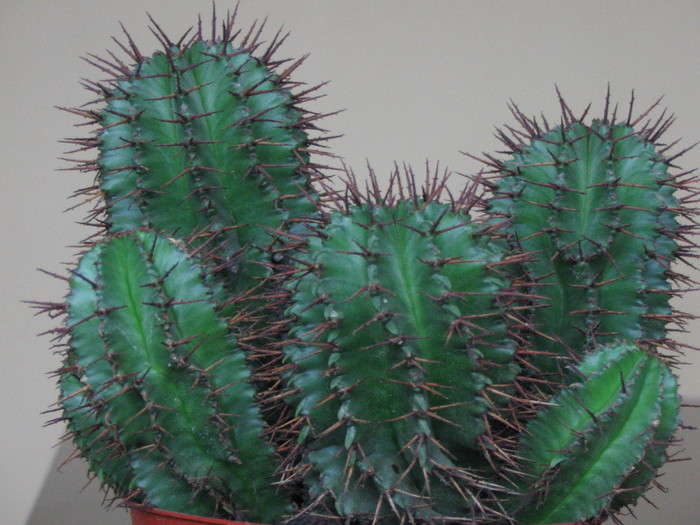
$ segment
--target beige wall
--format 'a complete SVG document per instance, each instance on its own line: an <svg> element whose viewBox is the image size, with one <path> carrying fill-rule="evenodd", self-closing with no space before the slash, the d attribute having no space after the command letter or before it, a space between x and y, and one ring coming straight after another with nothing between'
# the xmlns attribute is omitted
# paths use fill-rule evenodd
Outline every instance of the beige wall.
<svg viewBox="0 0 700 525"><path fill-rule="evenodd" d="M334 142L334 150L361 174L368 159L379 174L387 175L395 160L421 167L427 158L462 173L476 172L478 166L458 152L466 150L475 153L496 148L492 126L511 122L506 105L512 97L526 113L556 115L555 83L579 112L589 100L599 112L608 81L616 99L625 107L631 90L636 89L640 108L665 94L664 103L678 118L667 138L682 138L685 146L700 139L700 63L700 4L696 1L623 2L619 1L345 1L313 0L281 1L241 0L240 18L244 26L255 18L269 16L269 34L281 24L292 33L281 54L312 54L296 76L312 84L331 79L326 98L316 104L318 111L347 110L323 123L331 132L345 134ZM52 381L44 374L59 365L46 337L39 339L33 335L53 326L46 318L34 318L22 299L61 300L63 284L36 272L37 267L60 273L74 251L67 247L87 234L74 224L81 212L63 213L72 190L91 183L87 176L55 171L68 165L57 160L65 148L57 139L81 134L72 117L55 110L54 106L77 106L90 98L79 86L79 77L100 78L100 74L77 57L115 47L109 37L120 32L118 21L122 20L145 51L153 48L153 39L146 29L146 11L152 13L167 31L178 34L191 24L200 8L208 14L210 2L179 0L7 0L0 3L1 173L0 178L2 317L6 341L1 347L2 429L0 433L0 508L8 513L2 523L23 524L54 456L52 448L62 429L41 427L48 416L39 413L56 398ZM700 360L692 354L693 365L680 371L683 392L687 399L700 399ZM700 166L700 151L691 151L681 161L685 168ZM699 293L678 307L700 315ZM221 11L235 2L218 0ZM697 322L689 324L691 332L700 332ZM692 344L693 334L682 337Z"/></svg>

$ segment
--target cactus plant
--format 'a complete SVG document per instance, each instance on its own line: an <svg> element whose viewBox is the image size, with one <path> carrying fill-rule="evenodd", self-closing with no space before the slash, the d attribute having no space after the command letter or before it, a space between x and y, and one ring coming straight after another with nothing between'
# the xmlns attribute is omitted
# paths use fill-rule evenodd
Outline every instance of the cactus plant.
<svg viewBox="0 0 700 525"><path fill-rule="evenodd" d="M522 129L498 133L509 149L505 158L487 154L484 160L495 173L452 194L446 176L429 172L421 186L410 169L395 172L384 190L372 172L365 191L352 173L335 189L311 156L321 139L308 137L320 115L300 108L316 90L299 91L289 76L300 63L272 59L284 38L277 36L262 54L259 28L239 34L231 16L207 39L201 25L175 42L152 22L164 50L145 57L130 38L120 46L133 64L93 57L89 60L113 77L108 82L87 84L99 96L100 109L71 109L98 127L91 138L69 140L83 150L96 149L98 159L79 162L78 169L96 172L96 184L80 192L95 204L86 222L96 226L69 278L65 304L38 303L38 307L65 320L57 330L65 357L58 374L60 416L92 471L122 500L202 515L273 522L301 516L314 522L532 524L606 518L635 503L653 480L677 428L680 403L673 369L681 346L668 335L689 317L672 309L669 300L691 281L673 265L695 254L692 204L698 193L692 173L673 174L675 157L660 140L671 119L644 122L650 112L618 121L608 99L602 119L576 118L562 99L561 124L553 128L512 109Z"/></svg>

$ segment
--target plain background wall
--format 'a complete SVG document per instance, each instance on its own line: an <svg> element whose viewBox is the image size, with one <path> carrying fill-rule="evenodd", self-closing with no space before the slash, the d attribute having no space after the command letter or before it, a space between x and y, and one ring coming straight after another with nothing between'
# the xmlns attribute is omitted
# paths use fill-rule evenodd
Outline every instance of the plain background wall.
<svg viewBox="0 0 700 525"><path fill-rule="evenodd" d="M678 117L667 137L687 146L700 139L700 66L700 4L696 1L577 1L352 1L310 0L282 1L242 0L239 11L242 28L257 18L269 17L267 36L282 25L292 34L279 54L294 57L312 53L294 77L311 85L330 79L325 98L308 107L321 112L347 110L322 122L333 134L345 134L333 142L333 150L361 175L368 160L380 176L388 175L395 161L422 169L426 159L462 173L475 173L480 167L459 151L477 153L499 149L493 134L494 126L512 122L506 105L511 98L528 114L558 115L556 84L577 114L591 101L594 113L600 113L608 83L623 112L634 88L640 110L664 94L663 105ZM5 335L1 357L0 507L6 513L2 523L23 524L52 462L61 427L42 427L49 416L40 414L56 397L54 381L46 375L60 363L50 348L50 337L35 337L55 324L45 317L36 318L22 299L61 301L64 283L36 272L36 267L63 274L75 250L69 247L90 233L76 224L83 211L62 212L75 203L67 199L75 189L91 184L90 175L57 171L70 165L58 159L67 148L58 139L86 134L74 116L56 110L54 106L78 106L91 98L79 85L79 78L101 79L103 75L78 57L91 53L104 55L104 48L116 49L109 36L119 34L121 20L145 53L157 46L146 28L149 11L169 34L178 35L194 22L200 9L208 21L212 2L179 0L17 0L0 2L0 68L1 132L0 212L2 225L0 322ZM700 399L700 361L695 353L687 358L694 364L681 370L682 391L688 401ZM677 307L700 315L700 297L696 293ZM691 151L678 162L685 168L700 166L700 151ZM699 324L692 321L680 340L692 343ZM218 0L220 13L235 5L234 1Z"/></svg>

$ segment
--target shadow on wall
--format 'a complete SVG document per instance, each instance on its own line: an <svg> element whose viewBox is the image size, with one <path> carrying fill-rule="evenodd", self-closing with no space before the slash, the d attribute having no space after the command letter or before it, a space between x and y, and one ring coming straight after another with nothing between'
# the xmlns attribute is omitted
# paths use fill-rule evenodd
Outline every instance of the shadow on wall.
<svg viewBox="0 0 700 525"><path fill-rule="evenodd" d="M87 471L87 464L81 459L76 459L62 465L65 459L71 454L73 447L72 442L65 442L58 449L55 459L32 511L26 525L126 525L130 524L130 518L126 510L117 507L107 510L102 504L105 500L105 493L101 490L99 480L93 479L90 483Z"/></svg>

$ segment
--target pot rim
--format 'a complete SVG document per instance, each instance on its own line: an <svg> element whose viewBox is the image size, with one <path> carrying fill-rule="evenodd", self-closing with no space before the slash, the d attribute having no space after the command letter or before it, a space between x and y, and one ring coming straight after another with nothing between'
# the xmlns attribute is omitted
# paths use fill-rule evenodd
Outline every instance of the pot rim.
<svg viewBox="0 0 700 525"><path fill-rule="evenodd" d="M244 522L232 520L228 520L187 514L164 510L149 506L140 504L129 504L128 506L132 514L136 513L149 514L177 519L183 522L183 525L189 523L195 524L218 525L264 525L251 522ZM591 522L573 522L554 524L550 525L600 525L602 521L595 521Z"/></svg>
<svg viewBox="0 0 700 525"><path fill-rule="evenodd" d="M244 522L232 520L221 519L195 515L186 514L177 512L164 510L149 506L140 504L129 504L128 506L132 514L148 514L176 519L182 521L183 525L188 524L227 525L264 525L250 522Z"/></svg>

